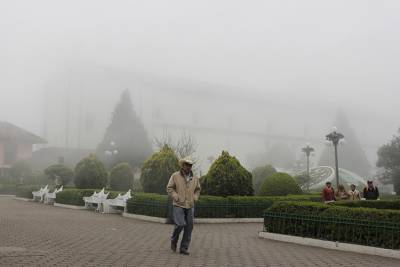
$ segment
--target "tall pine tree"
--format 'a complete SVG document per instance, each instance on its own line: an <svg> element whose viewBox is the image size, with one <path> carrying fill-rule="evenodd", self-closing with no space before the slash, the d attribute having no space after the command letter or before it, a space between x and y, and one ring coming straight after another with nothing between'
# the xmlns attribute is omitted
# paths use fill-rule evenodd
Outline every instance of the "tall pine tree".
<svg viewBox="0 0 400 267"><path fill-rule="evenodd" d="M142 123L134 111L129 91L125 90L122 94L119 102L116 106L113 113L111 122L107 129L102 142L98 145L97 152L102 159L108 163L108 166L117 164L123 162L128 162L133 168L140 167L145 160L149 157L152 151L150 143L145 129Z"/></svg>

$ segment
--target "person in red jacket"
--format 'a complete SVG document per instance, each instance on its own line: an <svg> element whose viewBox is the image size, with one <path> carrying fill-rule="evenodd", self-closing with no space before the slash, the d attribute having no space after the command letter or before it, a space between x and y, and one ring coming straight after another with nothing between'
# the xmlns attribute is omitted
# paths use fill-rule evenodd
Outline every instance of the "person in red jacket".
<svg viewBox="0 0 400 267"><path fill-rule="evenodd" d="M322 191L321 195L322 199L325 203L329 203L335 201L335 193L333 188L332 187L331 182L327 181L329 182L326 182L326 186L325 187Z"/></svg>

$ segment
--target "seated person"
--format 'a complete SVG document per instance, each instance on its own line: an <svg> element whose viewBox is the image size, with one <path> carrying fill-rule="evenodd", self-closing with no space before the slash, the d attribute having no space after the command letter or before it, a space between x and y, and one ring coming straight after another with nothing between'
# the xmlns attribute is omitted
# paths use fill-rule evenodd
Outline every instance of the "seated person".
<svg viewBox="0 0 400 267"><path fill-rule="evenodd" d="M327 181L326 184L325 188L322 190L321 195L322 200L326 203L329 203L335 201L335 197L334 190L331 185L331 182Z"/></svg>
<svg viewBox="0 0 400 267"><path fill-rule="evenodd" d="M368 182L367 180L367 187L365 187L363 193L363 197L367 200L375 200L379 199L379 192L377 187L373 185L373 181L369 180Z"/></svg>
<svg viewBox="0 0 400 267"><path fill-rule="evenodd" d="M350 196L349 196L348 192L346 192L345 188L341 183L338 187L338 189L335 195L336 200L348 200Z"/></svg>
<svg viewBox="0 0 400 267"><path fill-rule="evenodd" d="M356 185L352 184L351 185L351 189L348 193L349 197L349 199L354 201L355 200L361 200L360 192L356 189Z"/></svg>

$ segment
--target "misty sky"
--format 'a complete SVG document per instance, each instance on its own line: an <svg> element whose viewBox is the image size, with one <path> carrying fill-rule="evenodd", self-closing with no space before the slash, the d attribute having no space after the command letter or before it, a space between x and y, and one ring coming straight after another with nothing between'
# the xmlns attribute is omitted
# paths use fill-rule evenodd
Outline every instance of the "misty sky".
<svg viewBox="0 0 400 267"><path fill-rule="evenodd" d="M37 0L1 0L0 7L0 120L6 120L27 128L38 133L40 128L44 87L48 80L69 67L80 63L101 65L156 75L229 85L241 88L243 94L262 94L273 99L276 95L290 102L311 104L325 102L331 107L357 111L355 116L369 125L385 120L387 129L386 140L400 125L398 120L400 92L398 88L400 84L400 1L348 1L295 0L257 1L137 1L71 0L67 1Z"/></svg>

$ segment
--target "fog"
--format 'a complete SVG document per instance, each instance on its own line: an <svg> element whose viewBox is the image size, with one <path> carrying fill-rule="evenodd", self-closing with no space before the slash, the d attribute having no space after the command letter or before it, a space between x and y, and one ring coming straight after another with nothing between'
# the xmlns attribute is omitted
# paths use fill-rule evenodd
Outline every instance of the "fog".
<svg viewBox="0 0 400 267"><path fill-rule="evenodd" d="M167 128L173 134L185 129L196 137L200 157L215 156L223 149L228 149L244 161L249 154L262 153L273 142L296 138L295 145L290 141L291 148L300 154L299 147L309 140L322 151L325 135L335 123L335 117L340 112L344 113L373 166L378 147L389 140L399 126L400 72L400 3L396 1L320 1L316 0L256 1L54 1L13 1L2 0L0 6L0 120L11 122L46 138L51 146L94 148L101 138L122 90L129 88L137 113L143 121L151 139ZM79 131L83 121L94 126L85 133ZM66 119L71 128L66 130Z"/></svg>

